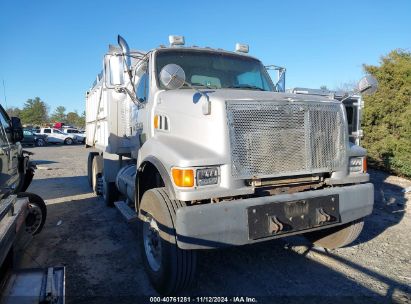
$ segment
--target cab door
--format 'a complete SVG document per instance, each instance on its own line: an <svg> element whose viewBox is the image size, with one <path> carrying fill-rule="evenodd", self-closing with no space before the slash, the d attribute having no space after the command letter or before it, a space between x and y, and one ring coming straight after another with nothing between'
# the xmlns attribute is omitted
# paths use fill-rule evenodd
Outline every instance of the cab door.
<svg viewBox="0 0 411 304"><path fill-rule="evenodd" d="M55 142L62 143L63 143L67 136L60 131L56 129L52 129L52 133L54 138L55 138Z"/></svg>
<svg viewBox="0 0 411 304"><path fill-rule="evenodd" d="M48 142L51 143L55 143L56 141L56 140L53 136L50 128L44 128L42 134L46 134L48 137Z"/></svg>
<svg viewBox="0 0 411 304"><path fill-rule="evenodd" d="M5 111L0 107L0 197L7 195L11 192L17 187L19 179L18 168L18 154L19 152L17 144L13 142L13 138L11 130L11 126L9 118Z"/></svg>

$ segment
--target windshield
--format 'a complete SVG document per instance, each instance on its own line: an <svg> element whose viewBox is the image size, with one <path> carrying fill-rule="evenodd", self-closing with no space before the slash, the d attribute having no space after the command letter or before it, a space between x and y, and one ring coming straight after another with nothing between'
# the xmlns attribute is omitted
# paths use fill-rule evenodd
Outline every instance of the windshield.
<svg viewBox="0 0 411 304"><path fill-rule="evenodd" d="M205 51L185 50L164 50L158 52L156 58L156 71L158 76L163 67L168 64L173 63L181 66L185 72L187 81L194 86L216 89L222 88L255 90L266 91L275 91L272 83L263 65L258 60L248 57L239 55ZM164 88L160 82L159 84L160 88Z"/></svg>

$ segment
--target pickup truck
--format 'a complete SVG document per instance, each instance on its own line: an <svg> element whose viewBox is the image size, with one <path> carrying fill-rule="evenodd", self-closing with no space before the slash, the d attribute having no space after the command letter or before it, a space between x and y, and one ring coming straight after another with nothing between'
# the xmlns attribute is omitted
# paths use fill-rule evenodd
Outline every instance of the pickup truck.
<svg viewBox="0 0 411 304"><path fill-rule="evenodd" d="M28 145L37 146L41 147L46 145L48 141L47 138L48 136L45 134L37 134L31 130L24 130L23 132L24 138L21 142L22 145Z"/></svg>
<svg viewBox="0 0 411 304"><path fill-rule="evenodd" d="M75 134L69 134L55 128L41 128L39 133L37 134L44 134L48 136L48 143L63 143L67 145L72 145L72 144L77 142L78 140L78 136L77 138Z"/></svg>
<svg viewBox="0 0 411 304"><path fill-rule="evenodd" d="M77 142L81 143L85 143L86 137L85 132L79 130L75 128L63 128L63 130L65 133L74 135Z"/></svg>

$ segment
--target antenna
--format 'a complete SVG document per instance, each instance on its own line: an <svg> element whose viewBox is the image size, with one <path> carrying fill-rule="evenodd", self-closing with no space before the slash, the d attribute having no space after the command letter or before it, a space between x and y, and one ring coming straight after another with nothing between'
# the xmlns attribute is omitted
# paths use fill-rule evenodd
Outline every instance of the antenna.
<svg viewBox="0 0 411 304"><path fill-rule="evenodd" d="M4 78L2 82L3 82L3 90L4 96L5 106L6 110L8 108L7 103L6 93L5 88L5 83Z"/></svg>

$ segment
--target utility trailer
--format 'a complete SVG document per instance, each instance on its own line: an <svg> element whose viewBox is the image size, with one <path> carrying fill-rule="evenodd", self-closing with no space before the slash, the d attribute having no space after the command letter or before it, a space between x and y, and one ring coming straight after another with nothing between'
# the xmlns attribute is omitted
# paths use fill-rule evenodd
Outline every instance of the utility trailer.
<svg viewBox="0 0 411 304"><path fill-rule="evenodd" d="M170 46L161 46L150 51L130 50L125 40L118 36L118 46L111 46L103 59L103 69L86 95L86 147L95 148L89 154L87 166L89 182L95 192L102 195L107 206L116 206L129 221L138 220L141 251L145 268L152 285L162 294L173 294L189 286L194 278L198 250L250 244L301 233L317 245L327 248L335 248L347 245L357 238L362 229L365 216L371 214L373 206L373 186L366 171L366 150L349 141L346 105L335 96L318 94L299 94L284 91L285 69L275 66L264 66L258 59L248 55L248 45L237 44L235 52L196 46L186 47L182 36L169 36ZM358 93L372 92L377 84L367 75L359 84ZM278 73L278 81L274 83L267 72L271 68Z"/></svg>

